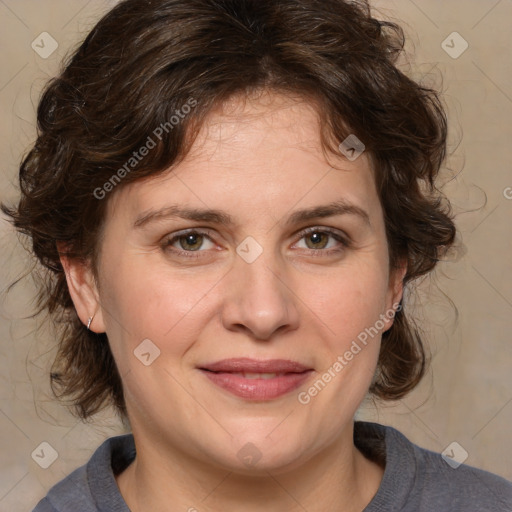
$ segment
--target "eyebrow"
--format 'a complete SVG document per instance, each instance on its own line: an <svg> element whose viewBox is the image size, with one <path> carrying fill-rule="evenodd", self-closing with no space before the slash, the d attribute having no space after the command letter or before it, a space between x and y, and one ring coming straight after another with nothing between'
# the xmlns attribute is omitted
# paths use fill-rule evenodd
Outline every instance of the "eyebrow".
<svg viewBox="0 0 512 512"><path fill-rule="evenodd" d="M176 205L171 205L160 209L145 211L134 222L134 228L141 228L152 222L167 219L178 218L201 222L207 222L227 226L235 226L236 224L233 217L225 211L213 209L208 209L192 208ZM312 207L296 211L290 215L285 224L287 226L300 223L311 220L346 214L357 216L369 226L371 225L369 215L364 209L343 199L326 204Z"/></svg>

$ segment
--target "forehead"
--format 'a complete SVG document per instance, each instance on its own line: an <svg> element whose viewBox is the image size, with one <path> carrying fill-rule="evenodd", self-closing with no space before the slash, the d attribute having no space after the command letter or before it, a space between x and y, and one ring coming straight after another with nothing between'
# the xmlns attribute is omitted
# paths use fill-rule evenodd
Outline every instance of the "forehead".
<svg viewBox="0 0 512 512"><path fill-rule="evenodd" d="M242 156L247 163L268 155L256 151L248 155L244 153L247 149L272 149L274 158L279 158L288 148L301 151L304 157L312 157L322 160L327 160L321 142L321 122L317 101L305 97L291 96L274 91L262 90L249 95L239 94L231 97L211 112L202 126L187 158L198 160L215 158L226 158L230 161ZM225 151L220 152L216 151L221 143Z"/></svg>
<svg viewBox="0 0 512 512"><path fill-rule="evenodd" d="M307 204L308 200L316 202L323 196L325 203L343 198L359 204L362 208L371 209L376 197L373 173L369 157L364 153L353 162L341 155L330 154L322 145L320 119L313 103L306 100L277 94L263 94L255 98L237 96L232 98L210 113L201 127L189 152L180 163L161 174L134 182L118 191L110 202L110 213L121 210L133 216L150 207L171 201L191 202L201 207L227 199L232 206L241 206L249 198L260 197L259 210L265 213L265 205L280 203L287 209L299 202Z"/></svg>

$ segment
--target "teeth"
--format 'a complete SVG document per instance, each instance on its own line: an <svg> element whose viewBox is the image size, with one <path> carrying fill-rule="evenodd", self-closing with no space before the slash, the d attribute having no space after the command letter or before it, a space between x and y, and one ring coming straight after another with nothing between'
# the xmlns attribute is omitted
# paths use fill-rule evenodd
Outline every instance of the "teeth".
<svg viewBox="0 0 512 512"><path fill-rule="evenodd" d="M277 377L278 373L241 373L237 372L232 374L237 375L239 375L245 377L243 378L252 379L271 379Z"/></svg>

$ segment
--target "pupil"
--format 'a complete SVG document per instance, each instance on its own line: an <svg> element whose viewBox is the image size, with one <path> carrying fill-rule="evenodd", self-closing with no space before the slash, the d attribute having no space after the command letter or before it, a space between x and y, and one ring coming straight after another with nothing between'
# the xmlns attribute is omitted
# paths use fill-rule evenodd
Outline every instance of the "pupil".
<svg viewBox="0 0 512 512"><path fill-rule="evenodd" d="M322 240L322 238L324 234L319 232L317 232L310 235L309 239L313 246L314 245L321 244Z"/></svg>
<svg viewBox="0 0 512 512"><path fill-rule="evenodd" d="M191 233L192 234L185 235L184 237L185 241L185 245L188 247L183 247L183 244L182 246L185 250L185 248L192 249L197 249L201 245L200 241L201 237L201 235L199 235ZM198 237L199 239L199 244L198 241ZM197 247L192 247L195 246Z"/></svg>

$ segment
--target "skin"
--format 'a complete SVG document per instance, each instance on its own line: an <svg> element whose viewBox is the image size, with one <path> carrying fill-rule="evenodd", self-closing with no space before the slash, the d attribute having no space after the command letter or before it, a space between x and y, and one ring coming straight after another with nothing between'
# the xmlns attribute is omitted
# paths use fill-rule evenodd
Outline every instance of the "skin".
<svg viewBox="0 0 512 512"><path fill-rule="evenodd" d="M234 98L210 115L186 159L163 175L130 184L110 195L96 279L88 266L62 258L75 307L83 323L95 312L91 330L106 332L122 378L129 417L137 449L137 458L117 479L121 493L132 511L311 511L361 511L377 492L384 471L380 466L364 457L353 444L353 419L370 386L376 367L380 345L380 333L305 406L296 398L324 373L363 331L400 301L405 268L390 274L383 215L369 158L364 153L352 163L341 154L327 157L321 146L318 117L311 103L267 92L258 97ZM309 380L298 389L273 400L253 402L239 398L213 385L196 367L228 357L245 357L260 359L284 358L297 361L315 369ZM136 228L134 222L149 211L174 204L224 210L235 219L235 226L163 217ZM368 214L369 223L352 213L285 225L287 219L294 211L342 199L356 205ZM143 339L149 339L160 349L160 356L146 367L133 353ZM252 264L237 255L237 246L250 235L264 251ZM189 228L208 229L211 236L193 243L182 238L166 245L170 235ZM254 444L262 458L250 468L236 455L246 443ZM348 248L324 232L326 228L350 239ZM187 251L198 258L177 255L174 251ZM317 237L302 232L313 226ZM392 326L389 319L381 332Z"/></svg>

